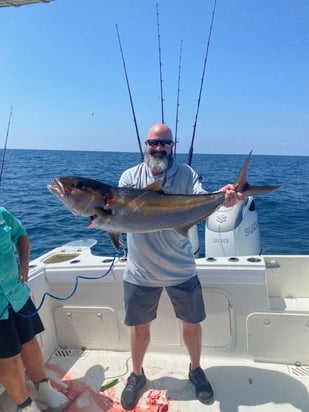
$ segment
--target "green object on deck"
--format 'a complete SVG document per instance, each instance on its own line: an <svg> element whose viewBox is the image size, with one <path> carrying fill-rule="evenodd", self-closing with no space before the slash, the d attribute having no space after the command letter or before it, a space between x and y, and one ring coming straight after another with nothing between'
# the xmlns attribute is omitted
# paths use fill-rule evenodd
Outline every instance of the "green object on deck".
<svg viewBox="0 0 309 412"><path fill-rule="evenodd" d="M113 379L108 382L100 387L100 392L102 392L111 387L117 384L118 382L119 384L119 379L117 378L115 379Z"/></svg>

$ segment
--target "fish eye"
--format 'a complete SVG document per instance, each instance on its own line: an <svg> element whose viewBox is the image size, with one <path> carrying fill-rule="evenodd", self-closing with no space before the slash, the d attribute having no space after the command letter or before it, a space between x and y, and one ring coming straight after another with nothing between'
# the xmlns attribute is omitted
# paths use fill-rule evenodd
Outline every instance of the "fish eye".
<svg viewBox="0 0 309 412"><path fill-rule="evenodd" d="M77 189L83 190L85 187L83 183L79 181L78 181L75 186Z"/></svg>

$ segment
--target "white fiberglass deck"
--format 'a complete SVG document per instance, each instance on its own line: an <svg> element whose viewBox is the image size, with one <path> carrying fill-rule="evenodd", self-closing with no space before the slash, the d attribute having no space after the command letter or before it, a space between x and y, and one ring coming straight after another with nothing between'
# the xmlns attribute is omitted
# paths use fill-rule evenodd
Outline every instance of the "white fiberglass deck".
<svg viewBox="0 0 309 412"><path fill-rule="evenodd" d="M160 354L148 353L145 360L144 367L148 381L144 393L134 411L139 412L198 412L202 411L217 412L244 412L251 411L276 412L309 411L308 389L309 385L309 368L265 363L256 363L245 360L203 357L202 364L214 388L215 398L213 404L205 406L195 399L194 388L187 378L188 368L188 359L186 355L172 354ZM129 352L65 350L56 351L47 363L48 372L53 384L69 397L71 403L64 412L119 412L124 410L120 404L120 395L131 367ZM6 395L2 395L1 407L3 412L10 412L14 410L11 403ZM100 393L101 384L115 378L120 378L120 383Z"/></svg>
<svg viewBox="0 0 309 412"><path fill-rule="evenodd" d="M144 367L148 381L144 393L134 411L139 412L197 412L201 411L218 412L244 412L251 411L276 412L309 411L308 387L309 383L309 368L285 365L258 363L247 361L203 357L202 363L213 386L215 394L215 399L212 405L203 405L196 400L193 387L187 378L188 368L188 359L186 355L160 354L148 353L145 360ZM126 352L63 350L57 350L47 363L48 372L53 384L67 395L70 400L70 404L64 412L118 412L123 411L120 402L120 396L130 369L130 354ZM14 411L13 406L6 395L2 395L1 411L6 412ZM101 384L115 378L120 378L120 383L100 393Z"/></svg>
<svg viewBox="0 0 309 412"><path fill-rule="evenodd" d="M202 323L202 365L213 387L215 395L213 405L204 405L195 399L194 389L188 379L189 358L182 338L181 323L176 319L166 293L162 294L157 319L153 322L151 344L145 358L144 368L148 381L145 391L134 412L252 412L290 412L294 411L309 412L309 256L254 256L237 258L197 259L197 266L205 300L207 317ZM39 312L47 330L38 336L52 383L67 395L71 402L63 412L119 412L123 410L120 404L120 395L131 369L129 329L123 324L124 312L122 291L122 276L125 263L119 259L111 269L112 258L93 255L88 247L69 246L57 249L33 261L31 265L30 283L33 301L38 306L46 292L59 298L70 297L58 300L48 296ZM0 396L0 412L16 412L15 408L5 392ZM118 384L100 393L101 385L115 378L119 378ZM79 280L75 293L71 295L78 276Z"/></svg>

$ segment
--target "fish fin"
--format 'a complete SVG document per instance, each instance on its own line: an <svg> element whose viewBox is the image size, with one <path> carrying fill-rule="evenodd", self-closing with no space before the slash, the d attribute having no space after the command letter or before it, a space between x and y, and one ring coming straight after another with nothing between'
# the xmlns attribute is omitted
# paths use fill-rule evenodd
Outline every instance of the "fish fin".
<svg viewBox="0 0 309 412"><path fill-rule="evenodd" d="M161 188L161 180L158 180L154 182L145 187L144 190L148 191L163 192Z"/></svg>
<svg viewBox="0 0 309 412"><path fill-rule="evenodd" d="M107 232L110 239L114 247L117 251L118 252L120 251L120 247L121 245L123 246L124 244L123 240L121 238L121 233L115 232Z"/></svg>
<svg viewBox="0 0 309 412"><path fill-rule="evenodd" d="M240 171L235 183L236 186L239 191L243 191L241 189L247 185L248 185L247 178L247 172L248 168L252 153L252 150L251 150L246 159Z"/></svg>
<svg viewBox="0 0 309 412"><path fill-rule="evenodd" d="M243 193L245 197L262 194L265 193L273 191L281 187L281 185L261 186L253 186L248 183L247 178L247 172L249 164L251 158L252 150L251 150L246 159L240 171L235 183L236 189L236 191Z"/></svg>
<svg viewBox="0 0 309 412"><path fill-rule="evenodd" d="M247 183L246 187L243 193L244 193L245 197L251 196L258 195L265 193L271 192L280 188L282 186L280 185L259 186L254 186Z"/></svg>

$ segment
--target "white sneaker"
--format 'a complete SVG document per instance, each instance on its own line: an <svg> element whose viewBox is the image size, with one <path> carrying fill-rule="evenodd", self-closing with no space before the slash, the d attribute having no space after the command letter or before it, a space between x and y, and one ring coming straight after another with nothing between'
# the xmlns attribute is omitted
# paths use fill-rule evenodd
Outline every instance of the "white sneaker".
<svg viewBox="0 0 309 412"><path fill-rule="evenodd" d="M39 409L34 401L32 401L32 403L28 406L24 408L20 409L18 409L18 412L41 412L41 410Z"/></svg>
<svg viewBox="0 0 309 412"><path fill-rule="evenodd" d="M34 397L35 401L41 406L41 405L49 407L53 409L63 409L69 402L67 397L63 393L59 392L50 385L49 381L46 381L39 383L39 388L37 391L35 388Z"/></svg>

